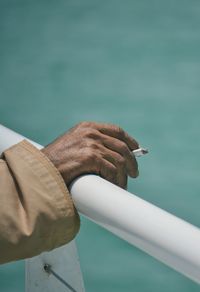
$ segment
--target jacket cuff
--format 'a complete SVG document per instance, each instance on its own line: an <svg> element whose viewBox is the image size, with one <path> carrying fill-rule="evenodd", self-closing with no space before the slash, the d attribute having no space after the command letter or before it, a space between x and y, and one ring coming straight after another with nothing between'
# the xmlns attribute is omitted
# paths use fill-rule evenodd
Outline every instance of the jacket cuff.
<svg viewBox="0 0 200 292"><path fill-rule="evenodd" d="M67 243L73 239L79 230L80 226L80 219L64 181L61 175L57 169L44 153L43 153L26 140L23 141L11 147L4 152L4 156L8 164L14 172L14 176L19 184L20 188L25 190L24 192L28 193L28 186L27 181L31 174L31 183L36 185L38 180L43 187L41 188L46 191L41 191L39 196L32 200L36 203L31 206L37 210L27 210L27 213L31 213L30 218L32 217L33 225L37 226L37 215L45 217L45 220L40 220L41 227L34 227L40 230L36 232L41 238L46 239L43 249L45 250L49 250ZM20 160L23 167L22 171L17 165L17 161ZM27 205L27 209L32 207ZM41 205L39 204L41 199Z"/></svg>

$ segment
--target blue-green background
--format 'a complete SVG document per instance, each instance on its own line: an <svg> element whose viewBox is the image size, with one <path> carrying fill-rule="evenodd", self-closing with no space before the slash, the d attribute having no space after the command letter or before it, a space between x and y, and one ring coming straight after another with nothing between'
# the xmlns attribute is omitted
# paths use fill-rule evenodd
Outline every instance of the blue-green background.
<svg viewBox="0 0 200 292"><path fill-rule="evenodd" d="M149 201L173 213L198 226L200 225L200 160L199 156L200 140L200 2L193 0L151 0L127 0L123 1L117 0L57 0L0 0L0 122L42 144L46 144L70 127L82 120L91 120L117 123L135 137L143 145L150 149L150 155L140 159L140 179L129 181L129 190ZM89 221L82 219L82 227L77 239L79 254L87 292L128 292L132 291L143 292L155 291L170 292L199 292L199 286L135 248L112 235ZM24 292L24 263L21 261L0 267L0 292Z"/></svg>

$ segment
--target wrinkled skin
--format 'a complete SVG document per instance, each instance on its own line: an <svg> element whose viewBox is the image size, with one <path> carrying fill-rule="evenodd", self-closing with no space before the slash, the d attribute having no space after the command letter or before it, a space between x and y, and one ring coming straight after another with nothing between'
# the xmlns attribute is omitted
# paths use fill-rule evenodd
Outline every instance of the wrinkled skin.
<svg viewBox="0 0 200 292"><path fill-rule="evenodd" d="M84 174L96 174L117 185L125 189L127 188L127 177L130 176L135 178L139 175L137 162L131 151L139 148L138 143L123 130L116 125L91 122L81 122L67 132L45 147L42 151L53 163L57 168L61 174L67 186L77 177Z"/></svg>

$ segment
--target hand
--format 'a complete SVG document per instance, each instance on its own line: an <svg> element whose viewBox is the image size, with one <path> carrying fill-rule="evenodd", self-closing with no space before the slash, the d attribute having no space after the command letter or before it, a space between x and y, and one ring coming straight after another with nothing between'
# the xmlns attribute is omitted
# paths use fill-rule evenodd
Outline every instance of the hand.
<svg viewBox="0 0 200 292"><path fill-rule="evenodd" d="M81 122L50 144L45 147L42 151L53 163L57 168L61 174L67 186L77 177L83 174L89 174L93 173L101 176L107 180L123 188L127 188L127 176L136 177L139 175L137 162L131 151L139 148L138 143L119 127L114 125L91 122Z"/></svg>

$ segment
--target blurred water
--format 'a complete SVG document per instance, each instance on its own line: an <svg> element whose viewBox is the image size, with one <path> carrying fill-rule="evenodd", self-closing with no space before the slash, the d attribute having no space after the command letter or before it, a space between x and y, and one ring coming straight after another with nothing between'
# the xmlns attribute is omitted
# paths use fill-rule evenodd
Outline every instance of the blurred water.
<svg viewBox="0 0 200 292"><path fill-rule="evenodd" d="M81 120L93 120L117 123L138 139L143 146L150 148L150 155L140 159L140 179L129 181L129 190L139 195L143 198L199 226L200 185L199 181L200 167L199 149L200 145L199 125L200 89L200 1L172 1L156 0L126 1L68 0L51 1L0 0L0 122L44 145ZM78 248L87 292L146 292L153 291L174 292L199 291L199 287L189 280L92 223L82 218L82 227L77 239ZM0 266L0 292L24 292L24 266L23 261Z"/></svg>

